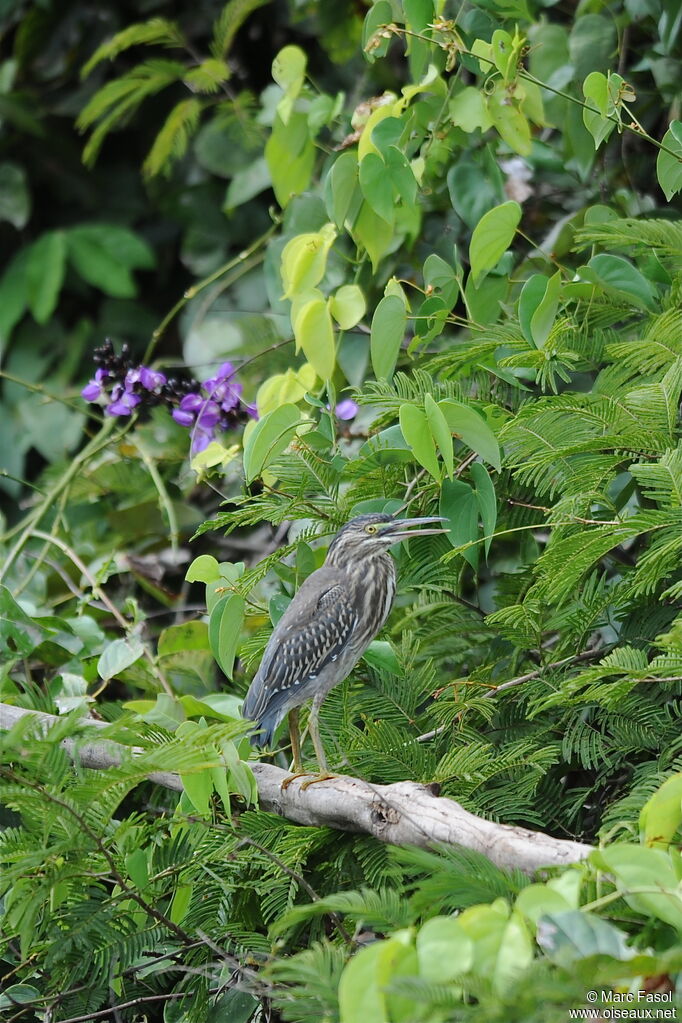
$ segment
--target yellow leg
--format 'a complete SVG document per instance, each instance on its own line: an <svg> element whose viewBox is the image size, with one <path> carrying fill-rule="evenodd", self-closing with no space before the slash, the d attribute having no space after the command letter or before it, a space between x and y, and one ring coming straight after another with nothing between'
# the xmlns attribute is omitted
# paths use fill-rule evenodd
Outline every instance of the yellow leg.
<svg viewBox="0 0 682 1023"><path fill-rule="evenodd" d="M308 725L310 735L314 748L320 772L301 784L300 788L303 790L316 783L334 778L337 776L331 773L330 774L325 753L319 732L318 717L321 701L314 700L310 713Z"/></svg>
<svg viewBox="0 0 682 1023"><path fill-rule="evenodd" d="M294 708L289 713L288 719L292 754L293 761L292 768L295 773L303 773L300 750L300 742L299 715L298 708Z"/></svg>
<svg viewBox="0 0 682 1023"><path fill-rule="evenodd" d="M300 750L300 737L298 708L295 708L290 711L288 716L291 747L292 753L292 772L281 784L281 790L285 791L295 779L306 774L302 766Z"/></svg>

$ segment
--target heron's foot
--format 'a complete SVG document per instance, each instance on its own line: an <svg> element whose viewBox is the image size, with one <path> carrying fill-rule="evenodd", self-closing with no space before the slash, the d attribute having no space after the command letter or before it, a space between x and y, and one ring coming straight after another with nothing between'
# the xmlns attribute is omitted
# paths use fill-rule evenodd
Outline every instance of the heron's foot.
<svg viewBox="0 0 682 1023"><path fill-rule="evenodd" d="M313 784L338 777L338 775L325 771L314 774L304 771L299 771L291 774L283 780L280 787L283 792L298 778L304 778L308 779L300 785L300 790L303 791Z"/></svg>
<svg viewBox="0 0 682 1023"><path fill-rule="evenodd" d="M291 784L296 778L306 777L309 773L303 770L299 770L295 771L286 777L281 783L280 787L281 791L285 791Z"/></svg>
<svg viewBox="0 0 682 1023"><path fill-rule="evenodd" d="M306 781L301 784L300 789L303 790L314 784L328 780L332 780L340 776L337 775L328 771L324 771L317 774L312 775Z"/></svg>

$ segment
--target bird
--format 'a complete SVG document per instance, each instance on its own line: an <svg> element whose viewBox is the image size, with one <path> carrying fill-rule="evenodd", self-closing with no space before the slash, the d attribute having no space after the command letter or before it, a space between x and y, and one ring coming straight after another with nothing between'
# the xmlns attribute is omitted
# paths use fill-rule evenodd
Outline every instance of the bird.
<svg viewBox="0 0 682 1023"><path fill-rule="evenodd" d="M347 677L387 619L396 592L396 568L388 549L405 538L447 532L440 524L445 520L439 516L401 519L386 513L361 514L347 522L332 539L323 565L305 579L273 631L243 704L241 716L258 726L251 740L257 746L271 746L277 726L288 712L294 775L284 783L304 774L301 763L298 708L312 698L308 727L319 767L318 781L331 777L319 732L318 719L321 705L327 694Z"/></svg>

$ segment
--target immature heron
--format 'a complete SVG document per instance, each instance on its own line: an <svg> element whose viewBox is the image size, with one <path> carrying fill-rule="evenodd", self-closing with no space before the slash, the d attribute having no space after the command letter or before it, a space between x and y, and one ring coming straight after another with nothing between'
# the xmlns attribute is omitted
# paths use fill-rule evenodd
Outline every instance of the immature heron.
<svg viewBox="0 0 682 1023"><path fill-rule="evenodd" d="M252 682L243 705L242 715L257 724L259 731L252 740L260 746L270 745L277 727L288 711L294 773L302 774L298 720L298 708L309 699L313 700L308 726L322 777L329 775L318 726L320 705L330 690L346 678L384 623L391 609L396 587L395 563L387 550L394 544L412 535L428 535L444 532L443 528L420 528L444 521L438 517L397 519L388 514L365 514L351 520L333 537L324 564L304 581L272 633L259 668Z"/></svg>

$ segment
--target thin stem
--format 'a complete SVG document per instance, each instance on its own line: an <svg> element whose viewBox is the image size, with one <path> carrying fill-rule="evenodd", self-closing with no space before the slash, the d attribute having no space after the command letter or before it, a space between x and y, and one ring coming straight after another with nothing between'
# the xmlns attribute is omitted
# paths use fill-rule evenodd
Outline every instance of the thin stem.
<svg viewBox="0 0 682 1023"><path fill-rule="evenodd" d="M43 385L30 382L14 375L4 370L0 370L0 378L3 378L22 387L31 392L40 394L51 401L57 402L70 408L84 415L82 401L68 399L57 395L46 389ZM102 421L103 417L99 416L95 413L95 417Z"/></svg>
<svg viewBox="0 0 682 1023"><path fill-rule="evenodd" d="M78 555L70 546L57 537L34 529L33 536L44 540L48 544L52 544L62 551L72 562L88 582L95 598L100 600L126 634L130 634L133 627L124 617L102 589ZM166 693L172 697L174 694L165 677L148 648L143 645L143 652L155 676Z"/></svg>
<svg viewBox="0 0 682 1023"><path fill-rule="evenodd" d="M6 541L20 531L20 537L8 554L0 571L0 582L6 578L9 569L31 536L34 528L53 506L55 502L68 487L87 461L110 443L111 435L116 424L115 419L111 418L104 421L98 434L76 455L68 468L50 490L45 494L44 498L23 520L7 531L1 539Z"/></svg>
<svg viewBox="0 0 682 1023"><path fill-rule="evenodd" d="M157 344L174 318L179 314L189 301L206 288L233 269L240 268L234 279L238 279L246 271L240 267L264 245L274 233L279 225L280 221L277 217L268 229L247 248L231 259L205 278L188 288L181 297L163 318L154 331L142 361L146 363L150 358Z"/></svg>
<svg viewBox="0 0 682 1023"><path fill-rule="evenodd" d="M156 488L161 509L165 512L170 534L169 538L173 552L177 552L179 544L179 529L178 522L174 507L164 481L159 472L156 463L148 451L138 432L134 437L135 444L140 454L142 460Z"/></svg>

